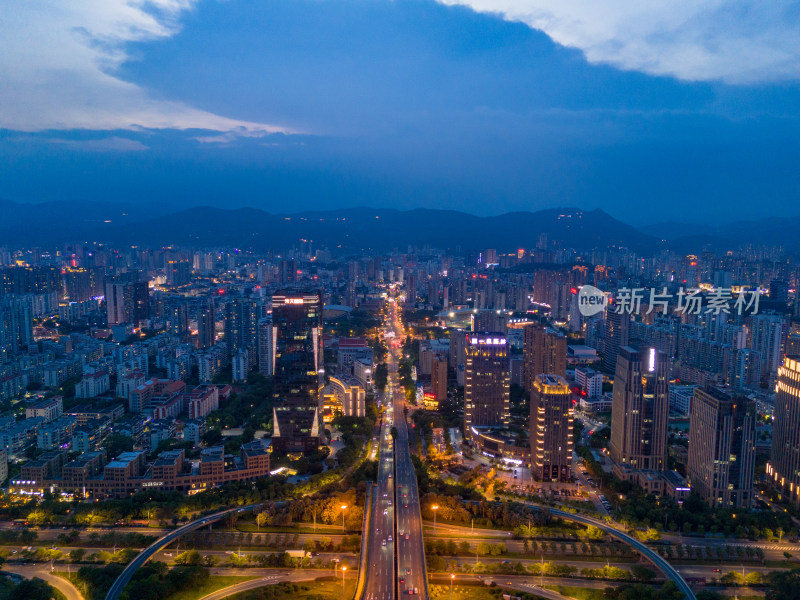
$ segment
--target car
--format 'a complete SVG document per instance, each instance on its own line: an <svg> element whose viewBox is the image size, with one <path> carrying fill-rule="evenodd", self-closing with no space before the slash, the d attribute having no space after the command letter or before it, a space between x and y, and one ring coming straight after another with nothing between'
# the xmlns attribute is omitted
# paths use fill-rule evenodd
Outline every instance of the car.
<svg viewBox="0 0 800 600"><path fill-rule="evenodd" d="M389 506L392 506L392 500L389 500L388 503Z"/></svg>
<svg viewBox="0 0 800 600"><path fill-rule="evenodd" d="M383 512L384 515L388 515L388 509L385 509Z"/></svg>
<svg viewBox="0 0 800 600"><path fill-rule="evenodd" d="M392 535L389 535L387 539L389 542L393 541L393 539Z"/></svg>
<svg viewBox="0 0 800 600"><path fill-rule="evenodd" d="M387 540L385 539L382 540L382 545L385 546L387 545Z"/></svg>
<svg viewBox="0 0 800 600"><path fill-rule="evenodd" d="M712 571L716 573L718 573L722 571L718 568L713 568Z"/></svg>
<svg viewBox="0 0 800 600"><path fill-rule="evenodd" d="M399 580L400 585L405 583L405 579L404 576L401 576Z"/></svg>
<svg viewBox="0 0 800 600"><path fill-rule="evenodd" d="M406 574L409 575L411 574L411 568L409 567L410 568L406 568Z"/></svg>
<svg viewBox="0 0 800 600"><path fill-rule="evenodd" d="M405 540L409 540L409 533L406 533L405 536Z"/></svg>
<svg viewBox="0 0 800 600"><path fill-rule="evenodd" d="M388 493L384 492L383 495L383 497L388 497Z"/></svg>

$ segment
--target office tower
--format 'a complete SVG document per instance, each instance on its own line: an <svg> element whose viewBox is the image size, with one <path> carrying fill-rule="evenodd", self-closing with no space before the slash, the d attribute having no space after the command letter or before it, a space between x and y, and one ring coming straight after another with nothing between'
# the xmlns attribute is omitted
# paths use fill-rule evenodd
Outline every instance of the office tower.
<svg viewBox="0 0 800 600"><path fill-rule="evenodd" d="M554 374L537 374L532 382L530 409L530 427L531 461L534 477L541 481L570 481L573 445L572 437L574 413L571 391L566 381L562 376Z"/></svg>
<svg viewBox="0 0 800 600"><path fill-rule="evenodd" d="M667 462L667 428L669 408L669 364L665 355L654 348L623 346L617 358L613 393L610 455L613 461L637 469L665 470Z"/></svg>
<svg viewBox="0 0 800 600"><path fill-rule="evenodd" d="M215 344L216 338L216 331L215 333L216 323L213 300L209 300L202 303L197 312L197 348L209 348Z"/></svg>
<svg viewBox="0 0 800 600"><path fill-rule="evenodd" d="M764 313L749 316L749 340L748 347L758 352L761 357L761 382L768 385L780 366L786 337L789 329L787 319L782 315Z"/></svg>
<svg viewBox="0 0 800 600"><path fill-rule="evenodd" d="M465 375L465 434L470 437L470 429L474 426L503 426L509 423L510 384L510 374L507 339L501 334L495 333L467 333Z"/></svg>
<svg viewBox="0 0 800 600"><path fill-rule="evenodd" d="M248 350L254 348L257 342L258 305L256 301L250 298L240 297L228 301L225 306L225 317L224 330L229 356L234 356L241 350Z"/></svg>
<svg viewBox="0 0 800 600"><path fill-rule="evenodd" d="M448 365L447 359L440 355L436 355L432 357L431 366L431 387L434 400L437 404L447 399L447 387Z"/></svg>
<svg viewBox="0 0 800 600"><path fill-rule="evenodd" d="M272 376L274 372L274 364L275 350L274 345L275 337L273 334L273 322L271 317L260 319L258 325L258 369L259 373L265 376Z"/></svg>
<svg viewBox="0 0 800 600"><path fill-rule="evenodd" d="M616 313L616 306L609 304L606 310L605 325L605 337L603 357L603 367L606 372L612 373L616 373L616 360L621 348L628 345L629 341L629 335L630 315L626 313Z"/></svg>
<svg viewBox="0 0 800 600"><path fill-rule="evenodd" d="M756 413L754 401L741 397L737 397L727 389L711 386L704 389L699 388L695 390L691 408L687 477L693 491L697 492L708 504L715 507L748 508L752 506L755 457L755 427Z"/></svg>
<svg viewBox="0 0 800 600"><path fill-rule="evenodd" d="M30 298L10 296L0 297L0 356L5 350L8 354L15 355L26 349L34 341L33 334L33 310Z"/></svg>
<svg viewBox="0 0 800 600"><path fill-rule="evenodd" d="M558 331L539 325L534 324L526 326L523 331L524 388L529 392L532 388L534 376L545 373L558 375L562 377L566 377L566 364L567 342L566 337Z"/></svg>
<svg viewBox="0 0 800 600"><path fill-rule="evenodd" d="M280 450L290 452L315 451L323 434L321 389L323 360L322 337L322 316L323 300L321 291L306 291L284 290L275 293L272 298L273 334L275 338L274 376L273 445Z"/></svg>
<svg viewBox="0 0 800 600"><path fill-rule="evenodd" d="M108 325L118 325L124 323L130 323L138 327L139 322L149 317L149 290L147 281L116 281L106 283L105 291Z"/></svg>
<svg viewBox="0 0 800 600"><path fill-rule="evenodd" d="M766 470L767 475L773 482L791 501L800 504L800 356L786 356L778 371L777 379L772 437L771 457Z"/></svg>

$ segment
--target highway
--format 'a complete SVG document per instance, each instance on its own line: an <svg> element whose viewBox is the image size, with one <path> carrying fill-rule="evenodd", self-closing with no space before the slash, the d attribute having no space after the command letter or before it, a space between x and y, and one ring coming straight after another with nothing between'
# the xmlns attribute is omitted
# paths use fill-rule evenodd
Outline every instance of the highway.
<svg viewBox="0 0 800 600"><path fill-rule="evenodd" d="M403 595L417 595L424 600L428 597L427 582L422 525L416 475L411 459L408 438L408 429L404 410L406 403L404 390L400 387L397 375L399 348L393 348L390 353L388 364L394 398L393 408L397 437L395 445L397 514L398 592ZM402 338L403 332L396 303L392 303L390 315L391 326L398 337Z"/></svg>
<svg viewBox="0 0 800 600"><path fill-rule="evenodd" d="M384 415L379 434L379 463L377 485L373 494L371 528L369 533L368 552L368 570L364 593L365 600L390 600L394 599L395 559L394 540L395 532L394 523L395 507L393 501L393 477L394 463L391 434L391 417L388 410Z"/></svg>

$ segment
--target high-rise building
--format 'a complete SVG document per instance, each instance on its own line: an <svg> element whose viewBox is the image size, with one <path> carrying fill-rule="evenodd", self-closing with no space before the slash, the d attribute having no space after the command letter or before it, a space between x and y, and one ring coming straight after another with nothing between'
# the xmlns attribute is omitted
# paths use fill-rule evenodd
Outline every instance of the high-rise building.
<svg viewBox="0 0 800 600"><path fill-rule="evenodd" d="M736 397L729 390L709 385L706 389L696 388L691 406L690 429L687 476L692 489L696 492L710 505L716 507L748 508L752 505L755 457L755 427L756 413L754 401L744 397Z"/></svg>
<svg viewBox="0 0 800 600"><path fill-rule="evenodd" d="M761 358L761 382L768 385L774 377L780 365L785 345L785 341L789 331L788 320L782 315L763 313L749 316L750 325L748 346L759 353Z"/></svg>
<svg viewBox="0 0 800 600"><path fill-rule="evenodd" d="M431 366L431 391L433 395L433 400L437 404L447 399L447 388L448 362L446 358L440 355L436 355L432 357Z"/></svg>
<svg viewBox="0 0 800 600"><path fill-rule="evenodd" d="M265 376L272 376L274 372L274 364L275 350L274 345L275 337L273 334L273 326L272 317L259 320L258 327L258 369L259 373Z"/></svg>
<svg viewBox="0 0 800 600"><path fill-rule="evenodd" d="M274 374L273 443L277 449L290 452L316 451L323 433L322 412L322 372L323 360L322 337L322 294L318 291L283 290L275 293L272 298L273 333L275 340Z"/></svg>
<svg viewBox="0 0 800 600"><path fill-rule="evenodd" d="M473 333L467 334L465 374L465 432L470 437L470 428L474 426L506 426L509 421L510 387L510 373L507 338L500 333Z"/></svg>
<svg viewBox="0 0 800 600"><path fill-rule="evenodd" d="M225 317L224 330L229 356L234 356L241 350L249 350L255 348L257 341L258 306L256 301L250 298L242 297L230 300L225 306Z"/></svg>
<svg viewBox="0 0 800 600"><path fill-rule="evenodd" d="M574 411L570 387L562 376L554 374L537 374L533 379L531 392L530 413L530 429L531 461L534 477L542 481L558 481L565 482L571 480L571 471L573 443L572 439Z"/></svg>
<svg viewBox="0 0 800 600"><path fill-rule="evenodd" d="M529 393L532 388L535 376L541 374L554 374L562 377L566 377L566 366L567 342L566 338L562 333L540 325L534 324L525 326L523 333L524 386Z"/></svg>
<svg viewBox="0 0 800 600"><path fill-rule="evenodd" d="M197 316L197 348L209 348L215 344L216 338L216 323L214 305L211 299L201 305L198 309Z"/></svg>
<svg viewBox="0 0 800 600"><path fill-rule="evenodd" d="M33 309L29 297L0 296L0 349L13 355L17 354L25 349L34 341L33 334Z"/></svg>
<svg viewBox="0 0 800 600"><path fill-rule="evenodd" d="M116 282L106 282L105 297L107 311L108 326L130 323L138 327L139 322L149 317L149 290L147 281L118 281Z"/></svg>
<svg viewBox="0 0 800 600"><path fill-rule="evenodd" d="M620 350L616 363L616 371L613 390L610 455L614 462L635 469L665 471L667 464L667 429L669 409L669 364L665 355L654 348L624 346Z"/></svg>
<svg viewBox="0 0 800 600"><path fill-rule="evenodd" d="M792 501L800 505L800 356L786 356L777 374L777 379L772 437L771 457L766 469L767 475L775 484Z"/></svg>
<svg viewBox="0 0 800 600"><path fill-rule="evenodd" d="M170 333L183 339L187 338L189 331L189 315L188 304L184 298L179 297L177 298L170 298L165 307L165 319L168 325L167 329Z"/></svg>
<svg viewBox="0 0 800 600"><path fill-rule="evenodd" d="M629 341L629 333L630 315L624 312L619 314L616 310L616 306L609 304L606 311L605 324L605 338L603 356L603 367L606 372L612 373L616 373L616 361L621 348L628 345Z"/></svg>

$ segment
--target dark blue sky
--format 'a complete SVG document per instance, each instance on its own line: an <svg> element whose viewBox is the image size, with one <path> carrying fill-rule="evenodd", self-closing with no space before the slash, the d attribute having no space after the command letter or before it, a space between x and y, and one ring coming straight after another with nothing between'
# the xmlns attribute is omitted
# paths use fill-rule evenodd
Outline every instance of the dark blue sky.
<svg viewBox="0 0 800 600"><path fill-rule="evenodd" d="M0 197L20 201L81 199L257 207L279 212L360 205L449 208L484 214L562 206L602 209L633 224L663 221L722 221L781 214L799 214L800 87L792 65L743 53L738 62L716 55L698 65L673 60L684 44L680 28L653 37L642 25L641 38L658 41L640 52L646 64L638 69L627 49L637 38L610 40L597 60L597 43L580 44L580 34L595 40L597 32L550 30L553 38L579 37L570 49L525 23L424 0L305 1L203 0L184 12L165 4L154 17L107 2L100 17L73 11L57 22L66 24L42 50L31 51L36 32L56 18L29 6L0 63L15 59L0 112ZM717 31L699 28L708 36L708 47L730 52ZM783 14L775 17L775 47L780 50ZM752 41L741 32L735 40L745 52Z"/></svg>

